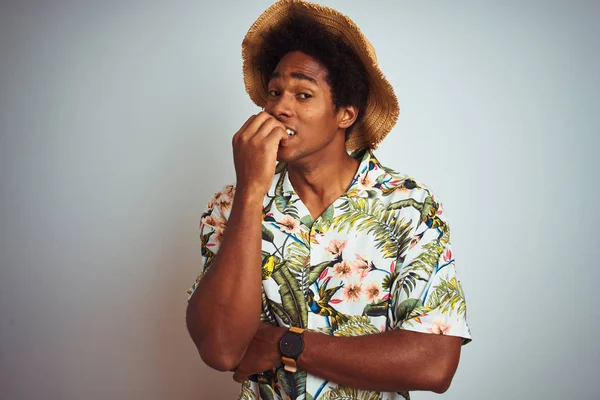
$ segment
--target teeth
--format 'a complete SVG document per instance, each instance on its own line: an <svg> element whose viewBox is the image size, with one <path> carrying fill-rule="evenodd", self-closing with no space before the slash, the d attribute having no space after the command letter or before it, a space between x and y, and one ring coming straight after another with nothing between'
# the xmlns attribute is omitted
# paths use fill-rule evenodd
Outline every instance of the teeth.
<svg viewBox="0 0 600 400"><path fill-rule="evenodd" d="M295 135L296 132L291 129L287 128L286 131L288 135L288 136L292 136Z"/></svg>

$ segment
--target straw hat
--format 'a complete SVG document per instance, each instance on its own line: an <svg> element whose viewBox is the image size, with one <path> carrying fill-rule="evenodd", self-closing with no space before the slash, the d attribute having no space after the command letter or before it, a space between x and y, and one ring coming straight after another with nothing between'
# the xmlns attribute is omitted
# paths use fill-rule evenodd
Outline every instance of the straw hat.
<svg viewBox="0 0 600 400"><path fill-rule="evenodd" d="M260 52L264 38L262 34L285 21L288 16L293 12L313 19L322 25L331 33L342 38L359 57L367 71L369 88L368 101L361 122L355 125L346 142L347 151L362 148L375 149L390 131L396 123L399 113L398 101L392 87L378 67L375 50L353 21L346 16L331 8L300 0L281 0L269 7L251 26L242 43L243 71L245 87L252 101L263 109L267 102L267 90L257 60L257 56Z"/></svg>

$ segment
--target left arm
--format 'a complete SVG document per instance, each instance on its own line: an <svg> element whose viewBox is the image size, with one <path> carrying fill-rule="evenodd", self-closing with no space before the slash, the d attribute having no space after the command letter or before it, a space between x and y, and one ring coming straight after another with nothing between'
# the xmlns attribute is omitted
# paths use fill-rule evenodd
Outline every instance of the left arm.
<svg viewBox="0 0 600 400"><path fill-rule="evenodd" d="M415 390L425 390L443 393L448 389L458 365L462 338L458 337L414 332L405 330L396 330L376 334L353 337L337 337L309 331L304 332L305 349L297 361L299 368L311 374L333 382L358 389L393 392ZM249 375L267 370L281 364L278 341L288 329L262 324L234 376L235 381L243 382Z"/></svg>

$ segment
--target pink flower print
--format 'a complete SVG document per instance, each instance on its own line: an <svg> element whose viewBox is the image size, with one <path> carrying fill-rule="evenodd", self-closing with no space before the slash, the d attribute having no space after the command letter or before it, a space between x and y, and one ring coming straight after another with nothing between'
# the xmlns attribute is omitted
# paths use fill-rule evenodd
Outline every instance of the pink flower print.
<svg viewBox="0 0 600 400"><path fill-rule="evenodd" d="M356 302L360 301L360 297L362 290L362 285L358 283L348 283L344 288L344 296L346 301L351 302Z"/></svg>
<svg viewBox="0 0 600 400"><path fill-rule="evenodd" d="M235 189L233 185L229 185L223 190L223 194L227 197L231 199L233 198L235 191Z"/></svg>
<svg viewBox="0 0 600 400"><path fill-rule="evenodd" d="M352 262L353 269L356 274L359 275L361 280L365 279L370 270L370 266L369 261L365 259L365 258L358 254L356 254L356 260Z"/></svg>
<svg viewBox="0 0 600 400"><path fill-rule="evenodd" d="M333 239L335 240L331 240L329 244L325 249L327 251L333 255L338 256L342 253L343 250L346 246L347 242L346 240L340 241Z"/></svg>
<svg viewBox="0 0 600 400"><path fill-rule="evenodd" d="M375 282L373 282L369 284L363 289L363 293L367 296L368 302L372 303L379 299L380 296L382 292L381 287Z"/></svg>
<svg viewBox="0 0 600 400"><path fill-rule="evenodd" d="M443 255L444 261L448 262L449 261L453 259L452 256L453 255L451 250L447 248Z"/></svg>
<svg viewBox="0 0 600 400"><path fill-rule="evenodd" d="M225 219L223 218L217 218L211 215L210 215L206 217L201 221L206 225L207 225L220 229L224 230L226 223Z"/></svg>
<svg viewBox="0 0 600 400"><path fill-rule="evenodd" d="M225 197L219 201L219 209L223 215L225 212L229 212L231 209L232 203L232 199Z"/></svg>
<svg viewBox="0 0 600 400"><path fill-rule="evenodd" d="M347 278L351 275L352 271L352 267L351 263L345 260L343 260L340 262L335 264L333 268L334 275L339 279L343 279Z"/></svg>
<svg viewBox="0 0 600 400"><path fill-rule="evenodd" d="M373 178L372 174L369 173L370 171L360 175L359 176L357 180L357 186L359 190L367 190L372 189L376 182Z"/></svg>
<svg viewBox="0 0 600 400"><path fill-rule="evenodd" d="M325 279L327 277L329 270L328 268L327 268L323 270L319 277L320 282L321 281Z"/></svg>
<svg viewBox="0 0 600 400"><path fill-rule="evenodd" d="M292 217L287 215L286 214L279 222L280 228L283 232L290 233L298 233L299 231L300 222Z"/></svg>
<svg viewBox="0 0 600 400"><path fill-rule="evenodd" d="M323 236L325 234L318 234L314 231L310 231L312 232L309 234L307 234L307 241L310 240L310 243L314 244L319 245L319 238Z"/></svg>
<svg viewBox="0 0 600 400"><path fill-rule="evenodd" d="M395 264L396 264L395 260L393 261L392 262L390 266L390 272L393 273L395 272Z"/></svg>
<svg viewBox="0 0 600 400"><path fill-rule="evenodd" d="M223 229L217 229L215 233L215 241L216 245L220 245L222 241L225 230Z"/></svg>
<svg viewBox="0 0 600 400"><path fill-rule="evenodd" d="M438 321L434 321L432 327L427 329L430 333L438 334L442 335L446 335L450 332L451 326L450 324L446 324L441 321L442 320L436 320Z"/></svg>
<svg viewBox="0 0 600 400"><path fill-rule="evenodd" d="M423 236L424 232L422 232L419 234L414 236L411 240L409 244L409 248L413 248L421 239Z"/></svg>

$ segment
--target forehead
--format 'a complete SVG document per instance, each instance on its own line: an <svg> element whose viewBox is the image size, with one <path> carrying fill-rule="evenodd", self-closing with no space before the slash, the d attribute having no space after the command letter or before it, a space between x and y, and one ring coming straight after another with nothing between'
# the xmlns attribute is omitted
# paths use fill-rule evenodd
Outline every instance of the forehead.
<svg viewBox="0 0 600 400"><path fill-rule="evenodd" d="M327 78L328 70L324 65L314 58L304 53L298 51L294 51L286 54L279 62L272 75L272 79L295 79L304 80L319 86L327 86Z"/></svg>

